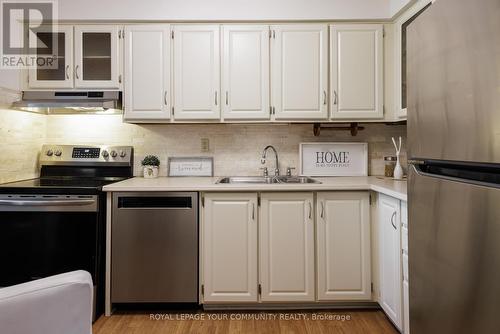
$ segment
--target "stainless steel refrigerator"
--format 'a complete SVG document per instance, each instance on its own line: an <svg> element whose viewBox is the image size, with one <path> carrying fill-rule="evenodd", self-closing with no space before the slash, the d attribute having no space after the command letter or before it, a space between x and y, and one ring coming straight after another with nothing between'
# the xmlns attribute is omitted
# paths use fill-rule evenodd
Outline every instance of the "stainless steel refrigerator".
<svg viewBox="0 0 500 334"><path fill-rule="evenodd" d="M449 333L500 333L500 0L437 0L407 27L408 118L409 192L409 274L410 296L410 334Z"/></svg>

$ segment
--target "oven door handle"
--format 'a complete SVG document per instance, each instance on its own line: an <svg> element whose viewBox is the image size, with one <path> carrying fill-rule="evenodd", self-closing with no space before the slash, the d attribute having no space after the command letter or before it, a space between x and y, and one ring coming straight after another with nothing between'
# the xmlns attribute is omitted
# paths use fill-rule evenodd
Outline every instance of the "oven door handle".
<svg viewBox="0 0 500 334"><path fill-rule="evenodd" d="M20 200L0 199L0 205L11 206L83 206L95 204L97 202L93 199L65 200Z"/></svg>

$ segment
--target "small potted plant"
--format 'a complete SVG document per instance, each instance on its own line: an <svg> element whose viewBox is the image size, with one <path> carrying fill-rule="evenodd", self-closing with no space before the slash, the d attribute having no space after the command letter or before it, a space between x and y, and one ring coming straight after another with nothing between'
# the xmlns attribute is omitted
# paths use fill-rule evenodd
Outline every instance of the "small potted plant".
<svg viewBox="0 0 500 334"><path fill-rule="evenodd" d="M160 161L158 157L154 155L147 155L141 162L142 167L143 165L143 174L144 178L154 178L158 177Z"/></svg>

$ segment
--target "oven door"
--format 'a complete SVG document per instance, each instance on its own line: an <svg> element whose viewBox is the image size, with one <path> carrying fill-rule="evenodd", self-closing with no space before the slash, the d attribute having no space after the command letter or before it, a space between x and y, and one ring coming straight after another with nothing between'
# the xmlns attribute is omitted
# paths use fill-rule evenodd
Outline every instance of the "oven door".
<svg viewBox="0 0 500 334"><path fill-rule="evenodd" d="M0 195L0 261L1 265L0 286L7 286L74 270L87 270L96 282L97 265L96 261L97 251L98 225L98 196L78 195Z"/></svg>

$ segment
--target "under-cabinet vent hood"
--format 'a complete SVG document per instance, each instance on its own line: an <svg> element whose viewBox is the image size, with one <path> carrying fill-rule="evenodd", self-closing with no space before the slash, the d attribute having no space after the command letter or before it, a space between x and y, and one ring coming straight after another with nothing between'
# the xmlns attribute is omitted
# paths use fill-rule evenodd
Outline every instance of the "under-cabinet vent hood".
<svg viewBox="0 0 500 334"><path fill-rule="evenodd" d="M84 113L97 114L113 114L122 113L122 103L121 92L117 91L24 91L22 94L22 99L13 103L11 108L26 111L47 114L80 114Z"/></svg>

